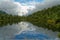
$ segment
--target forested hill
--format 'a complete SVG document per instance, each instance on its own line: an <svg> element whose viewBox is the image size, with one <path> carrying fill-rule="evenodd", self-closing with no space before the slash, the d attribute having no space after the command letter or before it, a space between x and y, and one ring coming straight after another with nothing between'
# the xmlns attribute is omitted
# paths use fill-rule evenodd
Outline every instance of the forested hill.
<svg viewBox="0 0 60 40"><path fill-rule="evenodd" d="M51 29L54 31L60 31L60 5L56 6L55 6L51 8L45 9L41 11L36 12L31 15L30 15L27 17L27 21L31 22L31 23L40 27Z"/></svg>
<svg viewBox="0 0 60 40"><path fill-rule="evenodd" d="M0 27L1 27L8 24L12 25L13 23L17 23L21 21L25 21L30 22L35 25L39 27L41 27L49 29L55 31L59 31L60 32L60 5L52 7L51 8L45 9L41 11L36 12L31 15L27 16L23 16L21 17L17 15L13 15L15 16L5 13L7 12L0 11ZM60 37L60 33L57 35Z"/></svg>
<svg viewBox="0 0 60 40"><path fill-rule="evenodd" d="M2 27L8 24L12 25L13 23L17 23L21 21L21 17L16 15L12 16L14 15L8 14L6 12L0 11L0 27Z"/></svg>
<svg viewBox="0 0 60 40"><path fill-rule="evenodd" d="M41 11L36 12L31 15L25 17L21 17L16 15L15 16L7 14L5 13L7 12L0 11L0 25L2 21L3 22L10 23L14 22L27 21L33 23L34 25L38 25L37 26L46 28L51 29L54 31L60 31L60 5L56 6L55 6L51 8L45 9Z"/></svg>
<svg viewBox="0 0 60 40"><path fill-rule="evenodd" d="M10 23L8 24L17 23L21 21L26 21L30 22L35 25L39 27L47 28L52 30L55 31L60 31L60 5L57 6L55 6L51 8L45 9L41 11L36 12L31 15L23 17L25 16L22 16L22 17L15 15L15 16L8 14L5 13L7 12L0 11L0 26L4 24Z"/></svg>

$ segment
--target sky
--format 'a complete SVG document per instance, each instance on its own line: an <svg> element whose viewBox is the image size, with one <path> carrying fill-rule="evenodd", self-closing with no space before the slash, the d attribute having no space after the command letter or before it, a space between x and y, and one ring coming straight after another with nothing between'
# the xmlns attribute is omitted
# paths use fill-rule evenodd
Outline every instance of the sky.
<svg viewBox="0 0 60 40"><path fill-rule="evenodd" d="M26 16L31 14L40 10L44 10L42 9L47 8L57 5L60 5L60 0L0 0L0 10L4 11L9 14L22 16Z"/></svg>
<svg viewBox="0 0 60 40"><path fill-rule="evenodd" d="M42 2L44 0L14 0L21 3L31 2L35 2L33 1L38 2Z"/></svg>

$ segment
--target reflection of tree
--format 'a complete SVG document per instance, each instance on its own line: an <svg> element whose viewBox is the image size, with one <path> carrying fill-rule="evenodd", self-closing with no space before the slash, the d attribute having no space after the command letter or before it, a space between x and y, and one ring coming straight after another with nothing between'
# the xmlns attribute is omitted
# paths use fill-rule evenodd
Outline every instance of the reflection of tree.
<svg viewBox="0 0 60 40"><path fill-rule="evenodd" d="M60 29L59 25L60 27L60 21L59 23L60 17L60 5L56 6L55 6L51 8L45 9L41 11L36 12L33 14L26 17L26 16L21 17L17 15L11 16L13 15L9 15L2 11L0 11L0 26L7 25L8 24L12 25L13 23L17 23L21 21L28 21L34 24L35 25L40 26L46 28L54 30L53 31L57 30L55 31L60 31L59 27ZM59 20L58 21L58 19L59 19Z"/></svg>
<svg viewBox="0 0 60 40"><path fill-rule="evenodd" d="M12 25L14 23L18 23L18 21L0 21L0 27L5 26L8 24Z"/></svg>
<svg viewBox="0 0 60 40"><path fill-rule="evenodd" d="M6 14L5 12L1 11L0 12L0 27L1 27L8 24L12 25L13 23L17 23L21 21L28 21L34 24L34 25L38 25L37 26L50 29L54 31L60 31L60 5L56 6L55 6L51 8L45 9L41 11L35 12L34 14L27 16L23 16L23 17L15 15L14 16Z"/></svg>
<svg viewBox="0 0 60 40"><path fill-rule="evenodd" d="M35 12L34 14L30 15L25 19L30 22L31 22L31 23L40 27L46 28L50 29L54 31L60 31L60 5L56 6L55 6L51 8L45 9L41 11Z"/></svg>

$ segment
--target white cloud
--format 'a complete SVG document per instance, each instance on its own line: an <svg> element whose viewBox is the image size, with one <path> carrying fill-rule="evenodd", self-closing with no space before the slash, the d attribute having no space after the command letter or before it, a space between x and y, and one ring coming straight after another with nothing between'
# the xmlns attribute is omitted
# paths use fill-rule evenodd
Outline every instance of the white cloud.
<svg viewBox="0 0 60 40"><path fill-rule="evenodd" d="M0 10L2 10L10 14L14 15L18 15L23 16L24 15L28 15L36 11L41 10L45 8L52 7L52 6L60 4L60 0L43 0L45 1L38 3L40 2L28 2L21 4L23 3L16 2L13 0L0 0Z"/></svg>
<svg viewBox="0 0 60 40"><path fill-rule="evenodd" d="M10 14L17 15L21 15L19 16L26 15L28 12L29 9L30 11L34 9L36 7L32 6L26 6L28 5L24 6L21 4L22 3L12 1L10 0L9 1L5 0L4 1L0 1L1 2L0 5L0 10L2 10Z"/></svg>
<svg viewBox="0 0 60 40"><path fill-rule="evenodd" d="M41 10L45 8L48 8L53 6L60 5L60 0L43 0L45 1L38 3L40 2L35 3L37 2L31 3L29 4L34 5L35 5L35 10L32 11L35 12Z"/></svg>

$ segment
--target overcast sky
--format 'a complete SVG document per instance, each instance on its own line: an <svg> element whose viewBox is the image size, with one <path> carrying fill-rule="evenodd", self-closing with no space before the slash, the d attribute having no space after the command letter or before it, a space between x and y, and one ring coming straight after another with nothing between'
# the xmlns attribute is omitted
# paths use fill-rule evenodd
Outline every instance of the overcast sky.
<svg viewBox="0 0 60 40"><path fill-rule="evenodd" d="M60 0L0 0L0 10L7 12L9 14L22 16L24 15L28 15L39 10L43 10L42 9L51 7L56 5L60 5Z"/></svg>

